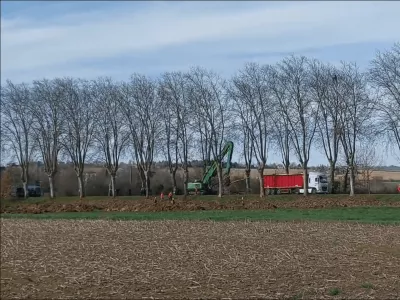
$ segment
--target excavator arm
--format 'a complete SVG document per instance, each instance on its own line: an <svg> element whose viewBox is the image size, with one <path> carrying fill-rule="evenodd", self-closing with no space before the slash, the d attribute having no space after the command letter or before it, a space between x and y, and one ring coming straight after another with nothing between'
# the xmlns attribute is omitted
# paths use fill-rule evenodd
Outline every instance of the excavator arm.
<svg viewBox="0 0 400 300"><path fill-rule="evenodd" d="M222 161L226 155L227 157L227 162L225 170L223 176L228 176L230 172L232 159L233 149L234 145L232 141L228 141L225 145L220 155L219 160ZM213 178L217 173L218 161L214 160L210 166L207 169L202 179L202 183L207 186L210 184L211 178Z"/></svg>

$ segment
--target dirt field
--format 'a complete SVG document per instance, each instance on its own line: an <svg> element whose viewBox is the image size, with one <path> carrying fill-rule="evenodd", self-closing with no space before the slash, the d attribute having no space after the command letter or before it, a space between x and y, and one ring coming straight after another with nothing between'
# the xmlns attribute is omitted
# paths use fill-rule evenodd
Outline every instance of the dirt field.
<svg viewBox="0 0 400 300"><path fill-rule="evenodd" d="M382 201L377 196L371 195L358 195L351 198L347 196L309 196L307 199L302 196L273 196L261 200L256 197L242 200L241 197L232 197L219 200L215 197L208 198L190 199L188 200L178 199L172 203L167 200L154 202L154 199L146 199L142 198L134 200L127 200L123 198L111 200L110 198L104 197L100 199L92 200L88 199L80 201L76 197L71 199L65 198L61 201L57 200L38 203L30 203L29 199L23 202L19 200L1 206L1 213L34 213L57 212L76 212L99 211L151 212L164 211L185 211L208 210L241 210L246 209L250 210L284 208L316 209L323 208L373 206L383 206L400 207L400 197L396 196L391 196L395 201Z"/></svg>
<svg viewBox="0 0 400 300"><path fill-rule="evenodd" d="M85 299L98 298L131 299L152 298L222 298L227 297L245 299L254 298L309 299L313 298L380 299L394 299L400 297L400 227L331 223L205 222L168 221L158 222L104 221L53 221L7 220L1 219L1 299L18 298L75 298Z"/></svg>

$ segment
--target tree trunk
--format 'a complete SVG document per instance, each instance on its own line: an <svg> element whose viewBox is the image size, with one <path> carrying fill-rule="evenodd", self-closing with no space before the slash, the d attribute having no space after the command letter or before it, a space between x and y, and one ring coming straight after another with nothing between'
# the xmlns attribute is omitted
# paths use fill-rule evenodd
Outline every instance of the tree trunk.
<svg viewBox="0 0 400 300"><path fill-rule="evenodd" d="M248 193L249 194L251 190L250 187L250 169L248 169L245 171L246 181L245 179L246 187L246 193Z"/></svg>
<svg viewBox="0 0 400 300"><path fill-rule="evenodd" d="M116 194L115 196L116 190L116 174L111 174L111 183L112 197L115 198Z"/></svg>
<svg viewBox="0 0 400 300"><path fill-rule="evenodd" d="M49 174L48 177L49 182L49 186L50 198L53 199L55 198L54 187L54 174Z"/></svg>
<svg viewBox="0 0 400 300"><path fill-rule="evenodd" d="M28 169L26 167L22 167L21 174L21 180L23 185L24 193L24 197L26 200L29 196L28 187L27 189L28 181Z"/></svg>
<svg viewBox="0 0 400 300"><path fill-rule="evenodd" d="M177 186L176 179L176 170L172 170L171 175L172 182L173 192L174 196L176 193Z"/></svg>
<svg viewBox="0 0 400 300"><path fill-rule="evenodd" d="M335 168L335 164L332 162L330 162L330 176L329 193L331 194L335 193L334 184Z"/></svg>
<svg viewBox="0 0 400 300"><path fill-rule="evenodd" d="M28 181L23 181L24 196L25 199L27 199L29 195L28 193L27 182Z"/></svg>
<svg viewBox="0 0 400 300"><path fill-rule="evenodd" d="M346 193L347 193L348 177L349 173L349 169L347 166L344 178L343 192Z"/></svg>
<svg viewBox="0 0 400 300"><path fill-rule="evenodd" d="M355 192L354 190L354 186L355 180L354 180L355 178L354 173L354 169L351 165L350 170L350 196L354 196Z"/></svg>
<svg viewBox="0 0 400 300"><path fill-rule="evenodd" d="M150 180L149 171L147 170L148 171L144 171L145 179L145 183L146 199L148 199L150 195L149 191L150 189Z"/></svg>
<svg viewBox="0 0 400 300"><path fill-rule="evenodd" d="M188 182L188 178L189 174L187 173L189 173L187 169L185 169L184 172L184 196L185 198L188 194L187 188Z"/></svg>
<svg viewBox="0 0 400 300"><path fill-rule="evenodd" d="M222 168L220 162L217 167L218 184L219 188L218 189L218 197L221 198L222 198L223 190L223 183Z"/></svg>
<svg viewBox="0 0 400 300"><path fill-rule="evenodd" d="M265 197L264 182L263 178L264 172L264 167L260 167L258 170L259 174L259 178L260 192L260 198L261 198Z"/></svg>
<svg viewBox="0 0 400 300"><path fill-rule="evenodd" d="M139 165L137 166L139 174L139 175L141 182L141 187L144 188L145 188L146 182L146 178L145 173L141 166Z"/></svg>
<svg viewBox="0 0 400 300"><path fill-rule="evenodd" d="M285 171L286 175L289 175L290 171L290 164L285 164Z"/></svg>
<svg viewBox="0 0 400 300"><path fill-rule="evenodd" d="M307 166L306 164L303 168L303 175L304 173L303 180L304 192L304 196L307 196L308 194L308 173Z"/></svg>
<svg viewBox="0 0 400 300"><path fill-rule="evenodd" d="M79 194L80 199L83 199L85 197L84 186L83 174L81 174L77 176L78 180Z"/></svg>

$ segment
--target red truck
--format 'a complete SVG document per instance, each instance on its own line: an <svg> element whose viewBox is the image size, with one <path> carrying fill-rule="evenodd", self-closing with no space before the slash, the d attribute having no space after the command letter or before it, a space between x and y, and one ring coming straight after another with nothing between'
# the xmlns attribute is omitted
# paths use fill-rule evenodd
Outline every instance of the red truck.
<svg viewBox="0 0 400 300"><path fill-rule="evenodd" d="M264 187L266 194L296 193L304 193L303 178L304 174L292 174L288 175L284 174L274 174L272 175L264 175ZM308 175L308 189L309 193L328 193L328 182L327 177L325 174L318 172L310 172Z"/></svg>

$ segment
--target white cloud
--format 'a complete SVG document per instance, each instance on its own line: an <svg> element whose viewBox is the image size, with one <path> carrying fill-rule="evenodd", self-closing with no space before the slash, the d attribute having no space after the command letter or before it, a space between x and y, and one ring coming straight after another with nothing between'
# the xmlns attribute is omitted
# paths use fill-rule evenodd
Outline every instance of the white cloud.
<svg viewBox="0 0 400 300"><path fill-rule="evenodd" d="M133 6L118 7L104 11L93 11L67 15L50 19L34 20L29 18L7 19L2 18L1 39L1 66L2 78L8 77L29 79L57 74L68 73L79 73L80 68L85 69L85 74L101 75L105 72L100 67L79 67L80 63L95 59L106 61L122 55L150 56L162 56L165 48L179 49L193 43L212 42L216 44L215 54L239 54L245 51L300 51L305 48L331 46L336 44L387 41L395 41L398 37L400 2L345 2L293 2L280 6L273 6L268 2L249 3L247 8L243 3L239 9L235 9L235 2L228 2L212 4L206 2L193 4L186 2L172 4L152 2L145 8L138 9ZM207 57L201 47L192 50L198 53L199 61L204 61L212 57L212 43L208 43ZM216 64L222 64L220 56Z"/></svg>

